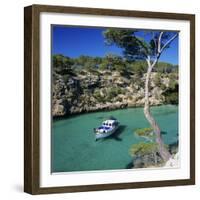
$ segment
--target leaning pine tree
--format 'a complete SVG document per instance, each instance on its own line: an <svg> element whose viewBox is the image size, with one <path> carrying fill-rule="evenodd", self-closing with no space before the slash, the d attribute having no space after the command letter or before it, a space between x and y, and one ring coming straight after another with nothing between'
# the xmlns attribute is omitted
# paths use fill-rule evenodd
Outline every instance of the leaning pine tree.
<svg viewBox="0 0 200 200"><path fill-rule="evenodd" d="M144 110L144 114L146 118L152 127L154 131L156 138L156 142L158 145L159 152L164 161L167 161L171 156L169 152L166 148L162 139L161 135L161 131L155 119L150 111L149 96L149 85L151 73L153 69L156 65L161 55L166 48L169 48L169 46L172 42L178 35L178 32L160 31L138 31L134 30L118 29L110 28L105 31L104 34L107 44L115 44L120 47L124 49L124 54L128 60L145 60L147 64L147 70L145 84L145 97Z"/></svg>

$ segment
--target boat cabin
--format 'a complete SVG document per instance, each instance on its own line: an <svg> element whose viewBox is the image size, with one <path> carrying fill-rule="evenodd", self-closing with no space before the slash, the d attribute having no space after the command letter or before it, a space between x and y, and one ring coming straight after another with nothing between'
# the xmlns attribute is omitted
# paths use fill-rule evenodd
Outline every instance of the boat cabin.
<svg viewBox="0 0 200 200"><path fill-rule="evenodd" d="M116 125L117 125L117 121L115 120L107 120L103 122L102 125L108 127L112 127Z"/></svg>

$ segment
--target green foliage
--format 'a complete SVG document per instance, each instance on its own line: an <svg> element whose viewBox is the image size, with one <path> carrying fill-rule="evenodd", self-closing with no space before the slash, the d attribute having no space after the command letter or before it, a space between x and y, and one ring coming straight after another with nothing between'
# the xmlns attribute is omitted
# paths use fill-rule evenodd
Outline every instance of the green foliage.
<svg viewBox="0 0 200 200"><path fill-rule="evenodd" d="M121 46L121 47L125 45L125 43L128 43L128 40L130 44L132 40L132 35L134 32L133 30L127 29L120 29L114 28L110 28L106 30L105 30L103 34L106 39L106 43L109 45L110 45L114 43L115 43L120 46Z"/></svg>
<svg viewBox="0 0 200 200"><path fill-rule="evenodd" d="M114 69L122 74L123 74L127 73L127 69L125 64L116 64L115 66L114 64Z"/></svg>
<svg viewBox="0 0 200 200"><path fill-rule="evenodd" d="M144 128L136 129L134 132L139 136L149 136L153 131L154 130L150 127L146 127L148 128Z"/></svg>
<svg viewBox="0 0 200 200"><path fill-rule="evenodd" d="M112 101L115 97L116 99L115 98L116 101L121 99L117 96L120 94L123 94L124 92L122 88L118 87L109 87L111 88L103 89L100 93L100 90L98 89L95 90L93 94L94 98L95 98L99 101L98 102L106 103L104 102L112 102ZM102 95L103 94L105 95Z"/></svg>
<svg viewBox="0 0 200 200"><path fill-rule="evenodd" d="M114 44L121 48L123 48L123 52L127 59L132 60L145 60L148 56L153 57L158 53L157 50L158 52L157 46L160 34L160 31L141 31L139 36L137 33L137 30L110 28L105 30L104 32L104 36L106 40L107 44ZM170 38L172 38L173 35L174 37L176 33L166 31L162 33L161 48L163 47L165 42ZM149 37L149 40L145 40L145 37Z"/></svg>
<svg viewBox="0 0 200 200"><path fill-rule="evenodd" d="M53 58L53 70L58 73L62 75L64 74L68 74L73 73L72 67L73 63L73 60L71 58L61 55L54 55Z"/></svg>
<svg viewBox="0 0 200 200"><path fill-rule="evenodd" d="M147 72L147 65L145 61L137 61L130 63L129 68L129 70L138 75L141 77L143 74Z"/></svg>
<svg viewBox="0 0 200 200"><path fill-rule="evenodd" d="M99 69L103 71L103 70L107 70L108 68L107 64L103 62L104 63L99 64Z"/></svg>
<svg viewBox="0 0 200 200"><path fill-rule="evenodd" d="M144 82L138 74L135 76L134 75L134 79L132 81L133 84L136 85L138 86L136 87L143 88L144 88Z"/></svg>
<svg viewBox="0 0 200 200"><path fill-rule="evenodd" d="M162 83L161 82L160 87L158 84L158 88L159 86L164 92L166 90L166 86Z"/></svg>
<svg viewBox="0 0 200 200"><path fill-rule="evenodd" d="M165 91L167 87L166 86L164 83L162 83L161 79L164 77L162 76L163 74L159 72L157 72L153 80L155 85L161 89L161 90Z"/></svg>
<svg viewBox="0 0 200 200"><path fill-rule="evenodd" d="M66 74L62 76L62 78L65 83L66 85L68 81L70 77L70 75L69 74Z"/></svg>
<svg viewBox="0 0 200 200"><path fill-rule="evenodd" d="M179 98L178 91L178 87L179 89L178 83L176 79L177 79L177 73L173 73L169 75L169 86L165 91L163 94L165 97L165 103L170 104L178 104L178 96Z"/></svg>
<svg viewBox="0 0 200 200"><path fill-rule="evenodd" d="M149 52L150 48L149 49L149 44L144 41L143 39L135 35L136 31L134 30L126 29L122 29L110 28L105 31L104 32L104 36L106 40L107 44L115 44L121 48L123 48L125 56L130 59L144 59Z"/></svg>
<svg viewBox="0 0 200 200"><path fill-rule="evenodd" d="M113 99L114 98L118 96L119 94L123 94L124 92L122 88L120 87L116 87L118 86L114 87L111 87L107 89L106 94L106 100L108 101L112 101Z"/></svg>
<svg viewBox="0 0 200 200"><path fill-rule="evenodd" d="M158 62L155 67L155 71L162 73L170 73L175 69L174 65L170 64L171 63L162 62Z"/></svg>
<svg viewBox="0 0 200 200"><path fill-rule="evenodd" d="M107 54L109 55L106 55L106 57L102 59L102 63L99 64L99 69L102 70L108 70L112 71L115 70L121 72L119 73L123 73L126 72L127 68L125 61L122 58L122 57L115 55L111 54Z"/></svg>
<svg viewBox="0 0 200 200"><path fill-rule="evenodd" d="M156 86L160 86L161 84L161 74L159 73L157 73L154 78L154 82Z"/></svg>
<svg viewBox="0 0 200 200"><path fill-rule="evenodd" d="M93 57L82 55L79 57L74 59L74 66L77 68L86 69L87 71L91 71L98 68L99 64L102 63L102 58L98 57Z"/></svg>
<svg viewBox="0 0 200 200"><path fill-rule="evenodd" d="M145 143L141 142L142 143L138 143L131 146L130 151L129 151L132 156L142 156L150 154L159 152L158 148L158 144L153 142L149 143Z"/></svg>
<svg viewBox="0 0 200 200"><path fill-rule="evenodd" d="M94 98L95 98L99 101L97 102L105 103L106 101L105 97L101 95L100 90L95 90L93 94Z"/></svg>
<svg viewBox="0 0 200 200"><path fill-rule="evenodd" d="M169 83L169 87L171 90L175 90L177 85L177 81L176 80L172 80L170 79Z"/></svg>
<svg viewBox="0 0 200 200"><path fill-rule="evenodd" d="M178 104L178 92L174 92L170 93L171 94L168 93L165 97L165 102L168 104Z"/></svg>
<svg viewBox="0 0 200 200"><path fill-rule="evenodd" d="M98 74L98 71L116 71L120 72L121 75L134 74L140 77L142 77L144 73L146 73L147 69L147 65L145 61L139 60L141 61L134 61L129 62L120 56L112 54L107 54L104 58L98 57L83 56L83 55L77 58L70 58L66 56L60 55L53 55L53 70L57 73L62 75L64 74L68 74L81 73L79 74L90 72L94 74ZM168 73L170 67L172 72L176 72L177 70L177 66L174 66L168 63L160 62L159 62L154 70L160 73ZM173 73L176 74L178 73Z"/></svg>
<svg viewBox="0 0 200 200"><path fill-rule="evenodd" d="M128 67L130 71L141 76L145 73L147 72L147 65L146 61L133 61L135 62L130 62ZM158 72L158 74L167 73L167 74L170 73L175 72L176 68L175 66L169 63L163 62L158 62L155 67L154 70L154 72Z"/></svg>

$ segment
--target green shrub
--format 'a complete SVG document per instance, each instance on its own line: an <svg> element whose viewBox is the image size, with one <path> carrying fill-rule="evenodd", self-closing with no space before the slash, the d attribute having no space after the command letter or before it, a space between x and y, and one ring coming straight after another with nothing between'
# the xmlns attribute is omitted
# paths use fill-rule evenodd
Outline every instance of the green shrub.
<svg viewBox="0 0 200 200"><path fill-rule="evenodd" d="M172 92L174 93L170 93L165 96L165 102L168 104L178 104L178 93L176 92Z"/></svg>
<svg viewBox="0 0 200 200"><path fill-rule="evenodd" d="M171 80L170 78L169 84L169 88L173 90L175 89L177 84L176 80Z"/></svg>
<svg viewBox="0 0 200 200"><path fill-rule="evenodd" d="M126 65L121 63L122 64L118 64L114 65L114 69L122 74L126 73L127 71Z"/></svg>
<svg viewBox="0 0 200 200"><path fill-rule="evenodd" d="M107 102L106 101L105 97L104 97L101 95L100 90L95 90L94 94L93 95L94 98L98 100L98 102L103 103Z"/></svg>
<svg viewBox="0 0 200 200"><path fill-rule="evenodd" d="M102 70L107 70L108 68L106 63L102 63L100 64L99 65L99 69Z"/></svg>
<svg viewBox="0 0 200 200"><path fill-rule="evenodd" d="M150 154L158 152L158 144L156 143L146 143L140 142L142 143L139 143L132 145L129 151L132 156L141 156Z"/></svg>
<svg viewBox="0 0 200 200"><path fill-rule="evenodd" d="M157 73L154 78L154 83L156 86L160 86L161 84L161 82L160 73Z"/></svg>
<svg viewBox="0 0 200 200"><path fill-rule="evenodd" d="M179 99L178 90L178 83L175 81L170 81L169 87L167 88L163 94L165 97L165 103L170 104L178 104L178 97Z"/></svg>
<svg viewBox="0 0 200 200"><path fill-rule="evenodd" d="M111 87L107 89L106 94L106 100L110 101L114 98L118 96L119 94L123 94L126 92L120 87Z"/></svg>
<svg viewBox="0 0 200 200"><path fill-rule="evenodd" d="M132 79L133 84L138 86L140 88L144 88L144 82L141 78L140 76L136 75L135 74L133 81Z"/></svg>
<svg viewBox="0 0 200 200"><path fill-rule="evenodd" d="M66 56L64 56L60 54L56 55L53 55L52 59L53 63L53 69L56 73L61 74L61 75L74 73L72 68L73 62L74 61L70 58Z"/></svg>
<svg viewBox="0 0 200 200"><path fill-rule="evenodd" d="M164 92L166 89L166 85L162 83L161 82L160 87Z"/></svg>
<svg viewBox="0 0 200 200"><path fill-rule="evenodd" d="M136 74L141 77L145 72L146 74L147 69L147 65L145 61L136 61L132 63L129 65L129 69L132 70L130 71Z"/></svg>
<svg viewBox="0 0 200 200"><path fill-rule="evenodd" d="M68 74L66 74L62 76L62 78L65 84L67 84L69 79L71 76Z"/></svg>
<svg viewBox="0 0 200 200"><path fill-rule="evenodd" d="M149 127L148 128L144 128L136 129L134 132L139 136L148 136L153 132L153 128Z"/></svg>

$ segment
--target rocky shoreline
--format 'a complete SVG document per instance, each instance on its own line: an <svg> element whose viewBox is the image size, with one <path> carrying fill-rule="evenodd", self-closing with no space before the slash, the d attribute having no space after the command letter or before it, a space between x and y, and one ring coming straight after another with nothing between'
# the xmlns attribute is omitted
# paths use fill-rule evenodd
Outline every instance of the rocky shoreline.
<svg viewBox="0 0 200 200"><path fill-rule="evenodd" d="M178 143L174 143L170 145L169 144L169 148L168 146L171 155L170 159L166 162L163 162L163 160L159 154L157 152L156 157L156 163L155 160L155 155L152 154L152 153L140 156L135 156L132 162L133 163L129 163L129 168L137 169L138 168L148 168L152 167L153 168L157 167L168 168L175 168L179 166L179 158Z"/></svg>

